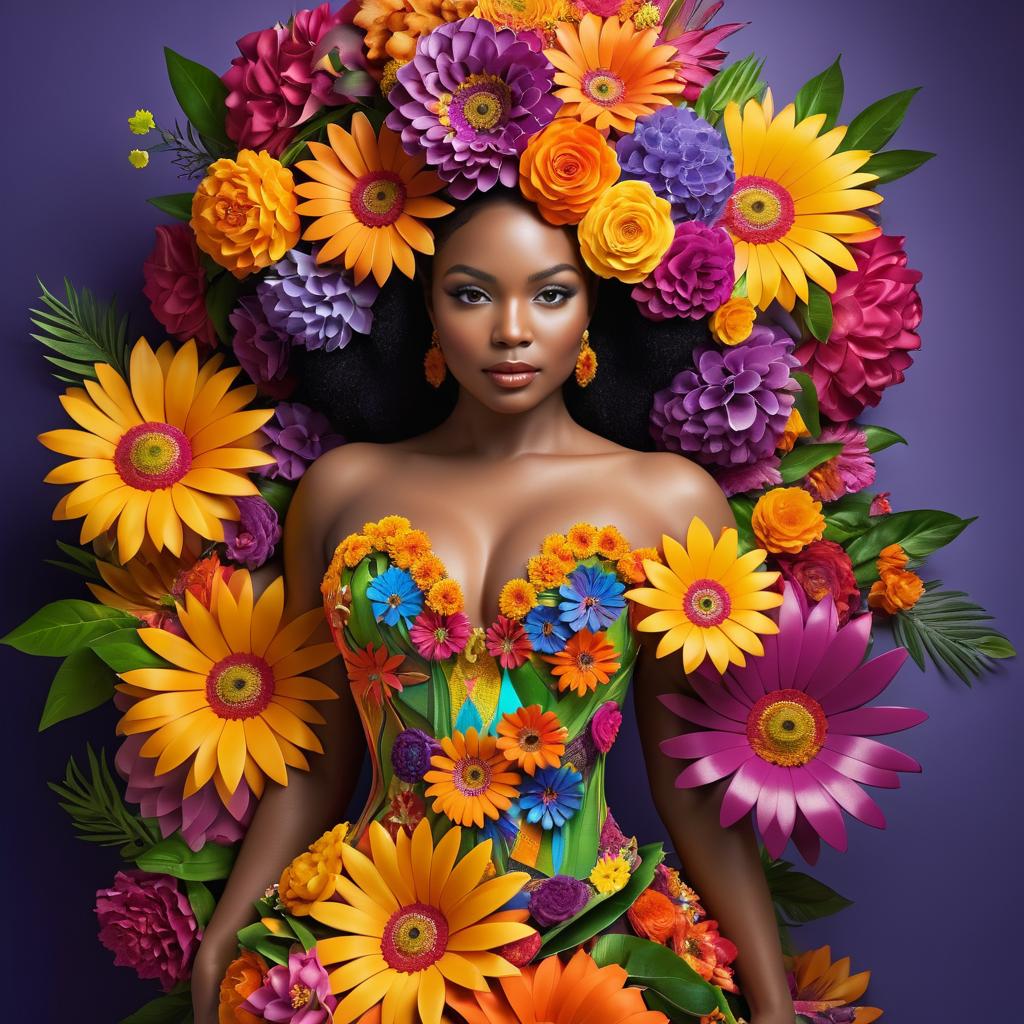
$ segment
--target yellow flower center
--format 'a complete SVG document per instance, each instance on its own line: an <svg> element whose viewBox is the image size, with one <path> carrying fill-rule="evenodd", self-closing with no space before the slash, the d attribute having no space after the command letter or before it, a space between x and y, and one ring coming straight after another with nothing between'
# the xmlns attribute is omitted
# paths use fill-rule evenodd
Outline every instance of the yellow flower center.
<svg viewBox="0 0 1024 1024"><path fill-rule="evenodd" d="M490 766L483 759L476 757L464 757L456 763L453 780L458 791L466 796L477 796L486 790L490 782L491 773Z"/></svg>
<svg viewBox="0 0 1024 1024"><path fill-rule="evenodd" d="M749 175L739 179L727 204L723 217L724 225L738 238L752 243L766 244L782 238L794 224L795 209L792 197L788 190L772 179L759 176Z"/></svg>
<svg viewBox="0 0 1024 1024"><path fill-rule="evenodd" d="M163 422L145 422L129 428L120 438L114 451L114 464L124 482L137 490L154 490L169 487L186 475L192 464L191 444L185 434L177 428Z"/></svg>
<svg viewBox="0 0 1024 1024"><path fill-rule="evenodd" d="M625 92L625 86L622 78L610 69L604 68L598 68L587 71L583 78L581 84L581 91L596 104L607 107L615 105L623 99Z"/></svg>
<svg viewBox="0 0 1024 1024"><path fill-rule="evenodd" d="M297 982L289 991L292 1009L299 1009L305 1006L309 1003L312 993L308 987Z"/></svg>
<svg viewBox="0 0 1024 1024"><path fill-rule="evenodd" d="M461 138L470 138L475 134L489 131L504 122L511 107L511 93L506 83L498 76L486 73L470 74L457 88L454 95L445 93L438 102L438 120Z"/></svg>
<svg viewBox="0 0 1024 1024"><path fill-rule="evenodd" d="M791 689L769 692L755 704L749 713L747 725L747 736L752 748L764 760L783 766L798 766L806 763L814 758L824 743L828 726L827 719L819 703L802 691Z"/></svg>

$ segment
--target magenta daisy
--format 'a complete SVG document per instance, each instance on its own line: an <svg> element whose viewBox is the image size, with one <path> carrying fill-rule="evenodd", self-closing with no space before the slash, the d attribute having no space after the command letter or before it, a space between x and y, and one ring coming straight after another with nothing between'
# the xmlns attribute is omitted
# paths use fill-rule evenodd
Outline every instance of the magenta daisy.
<svg viewBox="0 0 1024 1024"><path fill-rule="evenodd" d="M899 647L864 663L872 616L862 614L841 628L830 594L810 609L802 591L787 581L779 614L779 634L764 637L764 657L748 659L745 668L733 665L723 678L705 666L688 677L699 700L674 693L659 698L677 716L704 728L666 740L660 745L667 755L694 760L676 779L677 788L705 785L732 775L719 812L722 826L727 828L755 807L758 827L770 856L779 857L790 837L809 864L818 860L819 837L838 850L846 850L847 840L842 810L873 827L885 828L883 812L860 785L899 788L898 772L922 770L913 758L868 736L898 732L915 726L927 718L923 711L902 707L862 707L886 688L908 655Z"/></svg>
<svg viewBox="0 0 1024 1024"><path fill-rule="evenodd" d="M495 622L486 630L485 643L487 651L498 661L502 668L509 669L518 668L526 661L532 649L526 630L520 623L500 614Z"/></svg>
<svg viewBox="0 0 1024 1024"><path fill-rule="evenodd" d="M438 613L428 608L424 608L413 622L409 630L409 636L420 655L429 660L444 660L463 650L468 640L471 630L471 623L462 611L447 615Z"/></svg>

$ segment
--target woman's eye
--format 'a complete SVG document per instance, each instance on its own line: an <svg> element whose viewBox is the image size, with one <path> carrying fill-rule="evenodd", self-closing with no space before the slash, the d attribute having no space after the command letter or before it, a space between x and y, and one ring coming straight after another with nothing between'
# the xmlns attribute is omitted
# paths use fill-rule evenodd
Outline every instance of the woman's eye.
<svg viewBox="0 0 1024 1024"><path fill-rule="evenodd" d="M549 287L542 290L539 295L546 304L556 304L568 299L573 294L572 290L562 287Z"/></svg>
<svg viewBox="0 0 1024 1024"><path fill-rule="evenodd" d="M456 290L455 295L458 300L470 304L479 304L488 298L485 292L478 288L470 286L467 286Z"/></svg>

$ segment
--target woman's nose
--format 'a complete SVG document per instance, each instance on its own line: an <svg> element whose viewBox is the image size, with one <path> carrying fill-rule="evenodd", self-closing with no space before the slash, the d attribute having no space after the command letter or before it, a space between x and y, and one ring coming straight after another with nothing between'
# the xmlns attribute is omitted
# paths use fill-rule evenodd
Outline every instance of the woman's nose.
<svg viewBox="0 0 1024 1024"><path fill-rule="evenodd" d="M528 344L532 342L533 338L527 305L524 301L514 297L505 300L499 307L499 315L492 338L495 343L507 347L514 347L521 344Z"/></svg>

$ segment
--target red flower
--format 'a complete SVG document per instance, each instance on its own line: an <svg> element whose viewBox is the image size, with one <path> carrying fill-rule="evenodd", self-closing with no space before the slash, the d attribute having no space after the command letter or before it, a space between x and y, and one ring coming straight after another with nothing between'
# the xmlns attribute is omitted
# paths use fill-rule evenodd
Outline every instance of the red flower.
<svg viewBox="0 0 1024 1024"><path fill-rule="evenodd" d="M149 302L153 315L172 337L184 342L194 338L198 343L213 347L218 343L215 332L206 312L205 300L206 282L194 234L187 224L158 225L154 248L143 265L144 286L143 291Z"/></svg>
<svg viewBox="0 0 1024 1024"><path fill-rule="evenodd" d="M784 578L794 580L813 601L819 601L827 594L831 594L835 602L840 625L847 623L852 613L860 607L861 596L849 556L839 544L826 540L819 540L811 543L795 555L778 554L775 558Z"/></svg>
<svg viewBox="0 0 1024 1024"><path fill-rule="evenodd" d="M510 669L518 668L526 661L532 648L524 628L520 623L500 614L497 619L487 630L485 636L486 650L496 659L503 668Z"/></svg>

